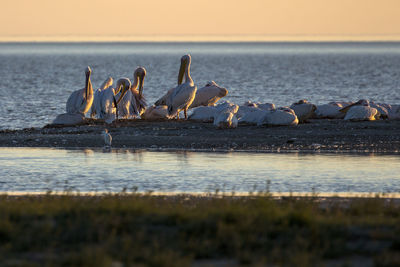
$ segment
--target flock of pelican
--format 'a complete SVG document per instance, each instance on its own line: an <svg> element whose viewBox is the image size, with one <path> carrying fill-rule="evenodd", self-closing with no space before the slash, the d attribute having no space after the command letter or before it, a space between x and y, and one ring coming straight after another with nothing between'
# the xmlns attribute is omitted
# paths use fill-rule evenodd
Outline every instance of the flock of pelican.
<svg viewBox="0 0 400 267"><path fill-rule="evenodd" d="M90 113L91 118L103 119L108 125L118 119L129 119L134 118L148 120L168 119L179 118L181 111L185 118L197 121L212 122L219 128L236 128L239 123L262 125L295 125L313 118L322 119L341 119L355 121L386 119L400 119L400 105L379 104L366 100L362 100L355 102L332 102L322 105L315 105L305 100L301 100L288 107L280 107L276 108L274 104L268 103L257 103L248 101L240 106L226 101L216 104L219 100L228 94L228 90L220 86L213 81L209 82L203 87L198 90L190 74L191 55L184 55L181 59L177 86L169 90L151 106L148 108L143 94L144 81L147 70L143 67L138 67L133 74L133 84L129 78L122 78L118 79L115 87L112 77L107 78L98 89L94 92L90 78L92 71L90 67L85 70L86 78L84 88L73 92L67 100L66 113L58 115L52 124L59 124L72 125L81 123L86 120L85 114ZM189 116L188 109L193 109Z"/></svg>

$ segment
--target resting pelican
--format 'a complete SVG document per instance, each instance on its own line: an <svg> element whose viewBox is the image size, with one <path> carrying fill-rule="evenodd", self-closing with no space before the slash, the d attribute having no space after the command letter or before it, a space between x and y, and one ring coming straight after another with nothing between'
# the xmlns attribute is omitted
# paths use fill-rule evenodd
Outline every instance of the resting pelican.
<svg viewBox="0 0 400 267"><path fill-rule="evenodd" d="M370 102L367 100L362 99L356 102L340 110L342 112L345 114L344 120L359 121L365 121L363 120L370 121L378 119L379 119L380 115L380 114L376 108L370 106Z"/></svg>
<svg viewBox="0 0 400 267"><path fill-rule="evenodd" d="M219 86L216 82L212 81L210 81L203 87L197 90L194 101L192 103L189 108L194 108L200 106L212 106L219 100L223 97L224 97L228 94L228 90L225 88Z"/></svg>
<svg viewBox="0 0 400 267"><path fill-rule="evenodd" d="M306 100L304 99L292 104L290 107L295 113L299 121L302 122L306 121L306 120L311 118L314 117L315 114L314 113L317 107Z"/></svg>
<svg viewBox="0 0 400 267"><path fill-rule="evenodd" d="M317 119L343 119L345 115L343 112L340 112L341 109L349 105L348 103L336 102L329 102L331 103L316 106L315 114Z"/></svg>
<svg viewBox="0 0 400 267"><path fill-rule="evenodd" d="M178 86L174 89L170 95L167 100L168 112L170 116L176 114L179 120L179 113L182 109L184 111L185 119L187 119L187 111L194 99L196 94L197 88L194 84L193 80L190 75L190 71L191 57L190 55L184 55L181 59L181 64L178 77ZM186 82L182 83L184 75L185 77L185 81Z"/></svg>
<svg viewBox="0 0 400 267"><path fill-rule="evenodd" d="M298 119L294 111L288 107L282 107L271 111L267 111L266 115L261 119L258 121L257 125L260 126L266 125L275 126L294 126L298 124Z"/></svg>
<svg viewBox="0 0 400 267"><path fill-rule="evenodd" d="M221 129L228 128L237 128L238 124L238 120L234 112L230 111L225 111L227 112L222 112L218 114L215 118L213 123L216 127Z"/></svg>
<svg viewBox="0 0 400 267"><path fill-rule="evenodd" d="M119 116L123 118L135 117L142 115L146 108L146 104L145 100L143 96L143 89L144 79L146 75L146 71L144 67L138 67L135 71L133 75L134 81L130 89L126 93L121 100L118 107Z"/></svg>
<svg viewBox="0 0 400 267"><path fill-rule="evenodd" d="M74 114L79 113L83 115L89 111L92 105L93 101L93 90L91 82L90 77L92 71L90 67L88 66L85 71L86 75L85 87L82 89L74 91L70 96L67 101L66 106L66 112L70 114Z"/></svg>
<svg viewBox="0 0 400 267"><path fill-rule="evenodd" d="M98 118L104 119L106 123L110 123L114 121L117 117L118 111L118 105L119 103L131 86L131 81L127 78L122 78L117 81L116 89L111 86L103 90L98 89L98 93L95 96L99 98L95 102L94 108L94 112L97 114ZM116 99L117 95L121 90L121 95L120 93L117 101Z"/></svg>
<svg viewBox="0 0 400 267"><path fill-rule="evenodd" d="M169 119L168 112L168 107L165 105L157 106L153 105L145 110L141 117L145 120L154 120L165 119Z"/></svg>

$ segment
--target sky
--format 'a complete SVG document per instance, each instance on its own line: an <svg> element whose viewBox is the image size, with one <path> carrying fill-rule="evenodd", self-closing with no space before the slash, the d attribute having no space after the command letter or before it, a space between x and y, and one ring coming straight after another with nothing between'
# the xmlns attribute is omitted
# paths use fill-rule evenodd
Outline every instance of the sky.
<svg viewBox="0 0 400 267"><path fill-rule="evenodd" d="M400 40L400 0L394 0L202 0L115 0L111 1L103 0L1 0L0 40L35 40L46 39L53 40L92 39L143 40L150 39L159 40L171 38L179 40L224 39L253 39L257 40L268 39L274 40L289 39L333 39Z"/></svg>

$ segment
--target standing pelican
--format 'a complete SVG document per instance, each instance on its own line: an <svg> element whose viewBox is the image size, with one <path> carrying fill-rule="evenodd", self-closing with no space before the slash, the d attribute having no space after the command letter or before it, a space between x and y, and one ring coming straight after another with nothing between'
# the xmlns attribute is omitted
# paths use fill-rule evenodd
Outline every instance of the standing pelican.
<svg viewBox="0 0 400 267"><path fill-rule="evenodd" d="M193 80L190 75L190 71L191 57L190 55L184 55L181 59L181 64L178 77L178 85L173 91L167 100L168 112L170 116L176 114L179 120L179 113L182 109L184 111L185 119L187 119L187 111L190 106L195 98L197 88L194 84ZM185 76L185 81L183 84L183 76Z"/></svg>
<svg viewBox="0 0 400 267"><path fill-rule="evenodd" d="M144 67L138 67L133 74L134 80L133 84L122 99L118 106L119 116L124 118L135 117L142 115L146 108L146 102L143 96L143 89L144 79L146 75L146 71Z"/></svg>
<svg viewBox="0 0 400 267"><path fill-rule="evenodd" d="M70 96L67 101L66 108L67 113L72 114L76 114L78 113L83 115L89 111L92 105L93 101L93 90L91 82L90 77L92 71L90 67L88 66L85 71L86 75L86 78L85 87L82 89L74 91Z"/></svg>
<svg viewBox="0 0 400 267"><path fill-rule="evenodd" d="M94 111L97 114L98 118L104 119L106 123L110 123L114 121L117 117L118 113L118 105L119 103L131 86L131 81L127 78L120 78L117 82L117 84L115 89L111 86L103 90L99 89L95 96L99 98L95 100ZM117 96L118 93L120 93L118 98Z"/></svg>

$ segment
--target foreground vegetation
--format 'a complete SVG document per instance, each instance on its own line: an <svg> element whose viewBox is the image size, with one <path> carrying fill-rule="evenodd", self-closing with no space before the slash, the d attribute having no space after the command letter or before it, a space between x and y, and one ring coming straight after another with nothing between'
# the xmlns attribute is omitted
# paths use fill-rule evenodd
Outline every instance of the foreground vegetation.
<svg viewBox="0 0 400 267"><path fill-rule="evenodd" d="M297 199L293 198L273 199L267 196L235 197L153 196L149 195L127 194L96 196L75 196L68 194L59 196L49 195L16 197L0 196L0 266L187 266L248 265L254 266L274 265L313 266L322 264L395 266L400 266L400 207L398 202L381 198L359 199L334 199L322 200L315 197Z"/></svg>

